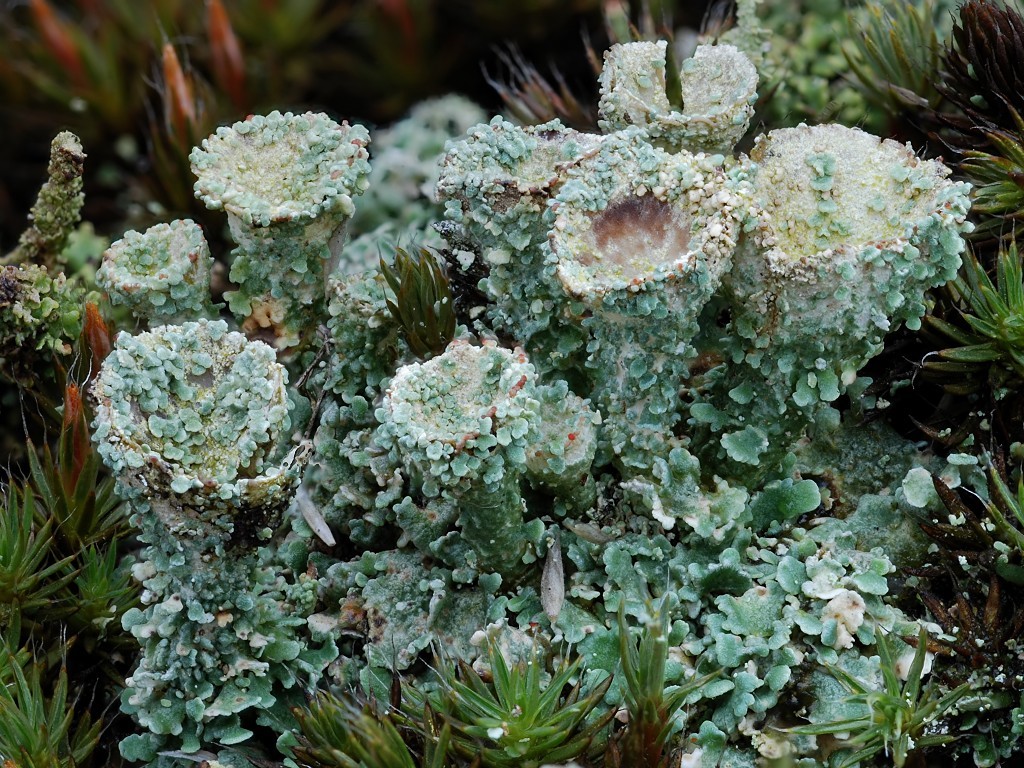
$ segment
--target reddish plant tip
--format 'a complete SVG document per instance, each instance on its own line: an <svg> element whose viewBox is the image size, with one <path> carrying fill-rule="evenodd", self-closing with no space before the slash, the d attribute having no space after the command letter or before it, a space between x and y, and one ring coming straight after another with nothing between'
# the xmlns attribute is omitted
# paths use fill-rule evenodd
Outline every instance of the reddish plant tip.
<svg viewBox="0 0 1024 768"><path fill-rule="evenodd" d="M46 0L30 0L30 9L34 22L50 52L77 86L83 86L86 82L85 69L75 40L67 24Z"/></svg>
<svg viewBox="0 0 1024 768"><path fill-rule="evenodd" d="M246 108L244 59L240 44L232 26L229 16L221 0L209 0L207 7L206 24L210 41L212 65L218 86L227 94L236 108L242 110Z"/></svg>
<svg viewBox="0 0 1024 768"><path fill-rule="evenodd" d="M100 367L112 348L110 332L96 304L88 301L85 308L85 317L82 332L82 338L91 355L92 368L90 372L90 379L98 373Z"/></svg>
<svg viewBox="0 0 1024 768"><path fill-rule="evenodd" d="M62 480L66 493L72 494L76 486L80 475L91 452L91 444L80 390L77 384L69 381L65 388L61 437Z"/></svg>
<svg viewBox="0 0 1024 768"><path fill-rule="evenodd" d="M197 125L197 114L193 87L183 68L173 45L169 42L164 44L162 54L162 67L164 90L164 113L166 129L178 140L189 142L189 128Z"/></svg>
<svg viewBox="0 0 1024 768"><path fill-rule="evenodd" d="M65 388L63 420L62 425L65 430L74 426L81 416L83 410L81 397L79 388L74 382L69 382Z"/></svg>

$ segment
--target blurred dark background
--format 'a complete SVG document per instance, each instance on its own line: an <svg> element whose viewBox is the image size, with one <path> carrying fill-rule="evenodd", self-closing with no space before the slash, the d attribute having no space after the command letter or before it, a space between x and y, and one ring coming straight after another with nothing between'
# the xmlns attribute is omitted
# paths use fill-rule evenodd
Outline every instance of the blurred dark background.
<svg viewBox="0 0 1024 768"><path fill-rule="evenodd" d="M672 0L364 0L151 0L10 0L0 7L0 244L0 254L13 246L45 171L49 141L58 130L69 129L81 136L87 155L85 219L109 236L173 216L205 216L192 197L187 152L217 126L270 110L323 110L335 117L381 126L398 118L416 101L451 92L466 95L494 114L503 107L493 83L515 81L509 59L527 62L552 83L559 80L584 103L597 100L592 60L609 45L609 17L640 22L641 14L661 21L667 29L700 26L707 3Z"/></svg>

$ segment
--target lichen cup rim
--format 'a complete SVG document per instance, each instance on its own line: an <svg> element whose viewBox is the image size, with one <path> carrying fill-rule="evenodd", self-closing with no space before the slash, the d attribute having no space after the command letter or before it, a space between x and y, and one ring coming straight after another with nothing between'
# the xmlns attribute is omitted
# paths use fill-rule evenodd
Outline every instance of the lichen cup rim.
<svg viewBox="0 0 1024 768"><path fill-rule="evenodd" d="M212 210L222 209L250 224L263 226L306 219L311 220L332 209L339 200L351 196L359 174L352 167L357 160L367 161L368 132L361 126L335 121L326 114L313 112L295 113L274 110L266 115L255 115L229 126L221 126L189 154L191 168L197 179L193 187L196 197ZM300 181L303 185L299 194L275 197L274 191L280 194L283 179L266 173L262 163L255 163L261 150L281 146L281 139L294 139L307 134L307 147L289 146L284 158L278 165L293 170L300 165L297 161L304 151L317 160ZM234 172L239 169L280 183L276 189L249 189L250 177L234 178Z"/></svg>
<svg viewBox="0 0 1024 768"><path fill-rule="evenodd" d="M167 280L166 272L173 270L182 280L190 271L202 268L196 261L191 260L194 255L200 260L212 259L201 225L190 219L176 219L170 222L159 223L143 231L129 230L119 239L111 244L103 253L101 265L97 272L97 280L102 285L106 284L108 293L113 289L119 293L132 293L144 290L152 291L161 287ZM121 280L117 282L107 281L102 276L117 270L124 274L119 258L126 249L134 249L142 247L167 257L155 265L150 274L132 273L132 282ZM190 247L189 251L174 252L170 249L174 244L170 239L180 237Z"/></svg>
<svg viewBox="0 0 1024 768"><path fill-rule="evenodd" d="M460 140L450 142L446 148L436 192L440 199L461 199L467 187L478 188L485 197L497 198L506 190L513 190L519 197L542 196L554 188L562 179L561 169L576 163L576 156L558 158L557 151L567 140L581 143L581 151L585 152L600 141L600 136L579 131L564 125L557 118L541 125L519 126L504 120L500 116L472 127ZM508 157L515 163L503 163L483 151L489 148L487 142L500 131L505 132L519 132L525 140L537 142L535 146L529 149L529 156ZM532 164L544 171L524 178L524 171ZM466 163L461 160L467 156L476 158L479 154L482 162Z"/></svg>
<svg viewBox="0 0 1024 768"><path fill-rule="evenodd" d="M679 71L682 105L675 109L670 102L667 89L668 42L660 40L616 43L606 51L600 80L601 92L599 110L606 129L623 128L630 124L643 128L654 141L665 140L676 149L715 151L729 151L748 129L759 82L757 69L746 53L730 43L699 44L689 58L683 60ZM720 79L723 58L734 90L724 94L708 86L708 81ZM717 137L701 134L702 130L718 130ZM715 103L711 98L718 94L723 98ZM731 115L729 122L721 123Z"/></svg>
<svg viewBox="0 0 1024 768"><path fill-rule="evenodd" d="M555 274L567 295L580 300L602 301L608 296L644 292L694 273L705 259L720 257L715 251L722 249L730 253L735 248L739 221L733 214L740 204L740 198L731 192L716 161L720 156L682 151L672 154L647 146L644 150L662 159L665 168L656 175L666 186L651 185L636 166L618 174L626 180L599 191L598 209L590 210L560 192L551 205L554 222L548 234L548 245L555 262ZM662 234L667 235L669 226L679 226L677 239L680 252L674 256L650 259L646 267L635 259L621 270L621 275L600 271L581 261L579 251L573 247L573 238L585 242L594 232L596 219L612 210L614 205L646 208L647 218L669 220L660 222ZM689 186L674 190L665 175L668 169L678 171L682 167L695 175ZM588 166L598 153L589 153L572 164L570 171L581 184ZM606 137L610 144L635 141L644 133L631 129ZM587 243L595 254L600 247L598 243ZM622 162L637 165L636 158L624 158ZM634 236L632 229L623 235Z"/></svg>
<svg viewBox="0 0 1024 768"><path fill-rule="evenodd" d="M681 76L687 75L701 65L706 65L711 58L719 59L728 57L733 63L733 73L739 81L746 75L744 82L745 86L743 98L729 102L723 101L702 112L693 112L691 107L687 106L685 101L686 93L684 88L684 108L681 114L688 120L714 119L725 113L751 104L756 97L759 83L757 70L750 58L740 49L734 45L726 43L712 45L704 44L697 46L692 56L683 62L680 72Z"/></svg>
<svg viewBox="0 0 1024 768"><path fill-rule="evenodd" d="M262 486L273 485L287 470L289 464L309 458L299 445L283 460L277 460L288 424L287 370L274 358L272 349L263 343L246 339L244 335L230 330L223 320L209 321L205 319L191 323L158 326L137 336L121 333L91 389L97 408L94 436L107 463L129 485L141 484L166 495L181 495L196 491L209 497L227 498L257 492ZM256 448L264 447L260 456L238 456L234 472L222 477L202 472L202 463L186 463L164 455L165 446L159 436L154 435L150 422L156 411L146 414L138 404L119 393L107 391L124 380L121 374L111 367L119 360L118 355L132 354L122 344L139 343L164 336L176 329L208 334L210 325L215 327L213 343L241 344L240 352L250 348L270 359L267 378L274 392L263 412L271 412L275 406L283 410L284 417L276 423L270 422L266 425L267 441L253 443ZM258 459L264 466L247 475L241 461L247 459L250 464ZM213 379L207 388L212 390L217 382ZM231 439L237 443L241 438L240 434ZM153 437L156 443L147 442L146 437ZM264 346L270 353L269 357L263 350Z"/></svg>
<svg viewBox="0 0 1024 768"><path fill-rule="evenodd" d="M758 136L748 159L754 165L753 188L756 225L754 239L770 272L780 278L811 274L818 264L854 258L867 251L899 251L919 240L920 234L930 222L943 219L952 214L958 194L965 197L970 185L950 178L951 170L939 161L920 158L910 145L873 135L859 128L835 124L809 125L802 123L796 127L778 129ZM874 144L880 152L887 152L905 168L912 170L921 169L935 183L933 187L922 189L922 193L929 193L933 202L915 215L904 218L896 231L876 237L867 237L851 240L838 238L834 244L797 254L778 244L776 208L763 205L758 181L769 161L757 159L767 152L772 140L809 133L846 133L848 140ZM888 209L881 208L877 213L883 217ZM780 157L775 154L767 160Z"/></svg>
<svg viewBox="0 0 1024 768"><path fill-rule="evenodd" d="M414 402L423 402L417 398L402 397L396 399L396 392L401 392L404 384L415 375L422 380L424 372L433 378L443 372L433 370L451 361L451 356L471 355L480 358L487 354L495 359L508 358L500 362L509 369L529 365L525 352L520 347L513 350L506 349L487 339L479 345L457 338L450 343L444 353L424 362L403 366L391 380L386 390L382 406L390 416L389 421L393 424L423 424L426 420L403 417L404 405ZM415 436L416 447L424 448L432 444L451 446L456 454L468 447L484 447L479 438L485 434L492 434L497 427L494 421L499 406L511 402L529 382L530 374L524 369L506 391L497 387L492 390L489 404L473 402L473 406L479 406L478 411L471 414L461 414L460 420L449 425L449 429L433 429L421 428ZM484 382L481 380L470 382L463 378L456 386L475 385L482 391ZM486 432L479 430L485 420L491 420L491 429ZM489 451L498 444L487 440ZM467 401L459 401L460 407L466 405ZM395 419L397 405L399 418Z"/></svg>

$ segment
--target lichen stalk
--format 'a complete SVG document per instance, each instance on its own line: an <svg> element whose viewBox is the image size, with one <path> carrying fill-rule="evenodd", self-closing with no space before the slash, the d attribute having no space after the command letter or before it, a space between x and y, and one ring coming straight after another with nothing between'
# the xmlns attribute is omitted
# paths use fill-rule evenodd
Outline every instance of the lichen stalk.
<svg viewBox="0 0 1024 768"><path fill-rule="evenodd" d="M376 438L402 461L426 498L444 497L458 503L462 535L476 553L479 569L486 572L512 573L518 570L528 542L523 535L523 499L518 484L526 463L526 447L535 435L538 405L534 393L535 372L522 351L510 352L487 342L481 347L457 340L452 342L445 353L424 363L402 366L391 380L376 416L381 423Z"/></svg>
<svg viewBox="0 0 1024 768"><path fill-rule="evenodd" d="M739 232L742 198L729 184L718 156L670 154L647 143L640 132L633 131L606 137L599 148L567 170L568 179L551 206L555 218L549 236L550 262L576 317L588 336L586 367L591 376L591 395L603 418L601 440L624 465L650 466L645 456L658 453L678 416L678 391L689 371L698 317L728 269Z"/></svg>
<svg viewBox="0 0 1024 768"><path fill-rule="evenodd" d="M253 117L217 131L190 154L192 168L197 177L195 193L210 209L225 209L236 246L230 277L240 288L226 294L230 310L239 317L246 333L266 336L281 350L309 341L325 308L327 280L338 260L345 235L345 224L354 212L353 198L366 188L369 170L366 128L337 123L322 114L274 113Z"/></svg>
<svg viewBox="0 0 1024 768"><path fill-rule="evenodd" d="M152 761L161 748L193 752L210 743L235 743L251 736L238 714L249 709L269 709L289 688L312 686L335 652L331 638L311 639L305 623L316 602L316 586L299 576L290 580L274 574L271 538L292 499L311 451L307 443L288 451L283 442L290 425L285 371L268 346L227 330L224 321L203 321L161 327L134 337L122 332L93 385L97 408L94 439L106 464L115 473L118 493L128 500L145 549L133 573L144 585L143 608L130 610L122 621L143 646L142 659L128 681L121 705L150 733L130 737L121 744L124 757Z"/></svg>

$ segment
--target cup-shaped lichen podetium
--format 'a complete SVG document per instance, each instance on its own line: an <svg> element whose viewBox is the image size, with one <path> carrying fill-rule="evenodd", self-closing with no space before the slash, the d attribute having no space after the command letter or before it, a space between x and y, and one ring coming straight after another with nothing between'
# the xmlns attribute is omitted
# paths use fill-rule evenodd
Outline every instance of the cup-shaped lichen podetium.
<svg viewBox="0 0 1024 768"><path fill-rule="evenodd" d="M284 587L267 578L261 559L268 554L271 535L292 499L310 451L305 444L281 458L290 422L286 372L269 346L228 330L226 322L203 321L160 327L133 337L123 332L103 364L93 389L98 405L95 435L99 452L116 477L118 492L129 500L145 549L132 574L143 583L143 609L128 610L122 622L143 648L140 662L127 680L121 706L149 733L131 736L121 743L122 755L133 760L153 760L162 749L195 752L208 743L234 744L252 736L239 713L272 707L280 690L295 686L298 673L310 673L310 666L299 656L305 641L294 627L305 618L278 615L294 609Z"/></svg>
<svg viewBox="0 0 1024 768"><path fill-rule="evenodd" d="M721 156L670 154L646 143L640 133L630 132L608 136L599 150L569 169L569 178L556 198L550 246L555 272L589 335L587 367L591 371L592 398L604 418L601 439L626 466L644 467L661 446L678 417L678 390L686 374L698 317L730 265L737 237L744 181L730 181L720 166Z"/></svg>
<svg viewBox="0 0 1024 768"><path fill-rule="evenodd" d="M210 272L213 261L201 228L192 220L177 220L167 224L158 224L141 233L130 230L104 253L103 262L96 276L97 282L107 293L113 305L126 305L135 317L153 324L176 323L213 314L214 310L210 297Z"/></svg>
<svg viewBox="0 0 1024 768"><path fill-rule="evenodd" d="M392 379L376 415L380 425L376 433L381 444L389 447L426 498L446 497L458 503L462 535L476 553L478 570L511 574L519 568L527 545L523 530L523 503L519 483L526 464L526 448L535 437L539 407L534 392L535 373L522 350L510 351L488 342L479 347L456 339L444 353L424 363L403 366Z"/></svg>
<svg viewBox="0 0 1024 768"><path fill-rule="evenodd" d="M522 128L495 117L490 123L474 127L466 138L448 146L436 192L446 206L446 218L462 226L478 248L490 272L480 285L493 303L490 310L492 322L515 340L533 350L537 364L553 363L555 368L571 366L560 362L567 352L557 344L567 332L556 313L560 291L556 281L543 270L543 247L549 225L545 217L548 204L561 182L564 167L597 144L601 138L566 128L558 121Z"/></svg>
<svg viewBox="0 0 1024 768"><path fill-rule="evenodd" d="M203 320L176 326L162 326L136 336L122 333L103 365L93 390L98 405L95 436L100 454L118 479L119 491L133 503L136 524L142 529L147 543L221 554L227 546L243 553L267 536L288 503L297 482L302 458L292 455L281 461L281 442L290 425L286 370L275 361L274 350L261 342L249 342L241 333L229 332L225 322ZM188 563L181 575L188 579L196 563Z"/></svg>
<svg viewBox="0 0 1024 768"><path fill-rule="evenodd" d="M739 363L717 372L706 391L716 407L701 406L693 412L700 420L714 424L731 459L755 465L770 443L780 443L783 450L797 438L817 403L835 401L855 378L858 369L881 350L885 333L903 323L916 328L925 310L924 292L955 277L964 243L960 233L968 231L969 185L948 180L949 170L941 162L918 159L909 147L837 124L776 130L760 138L752 153L756 225L737 249L733 271L723 281L732 311L732 349L727 353Z"/></svg>
<svg viewBox="0 0 1024 768"><path fill-rule="evenodd" d="M231 311L240 318L246 333L265 335L280 349L296 345L314 331L325 307L326 279L337 261L344 239L345 225L354 211L353 197L366 189L369 170L366 129L358 125L339 124L322 114L282 114L277 111L220 128L191 153L192 170L196 175L195 194L211 209L225 209L236 246L230 277L240 288L226 295Z"/></svg>
<svg viewBox="0 0 1024 768"><path fill-rule="evenodd" d="M636 126L644 129L651 140L672 150L729 152L745 133L754 110L758 80L756 68L747 56L735 46L724 44L698 46L693 56L683 62L679 80L682 109L677 111L671 106L666 90L666 41L615 44L606 53L601 76L600 125L606 131Z"/></svg>

